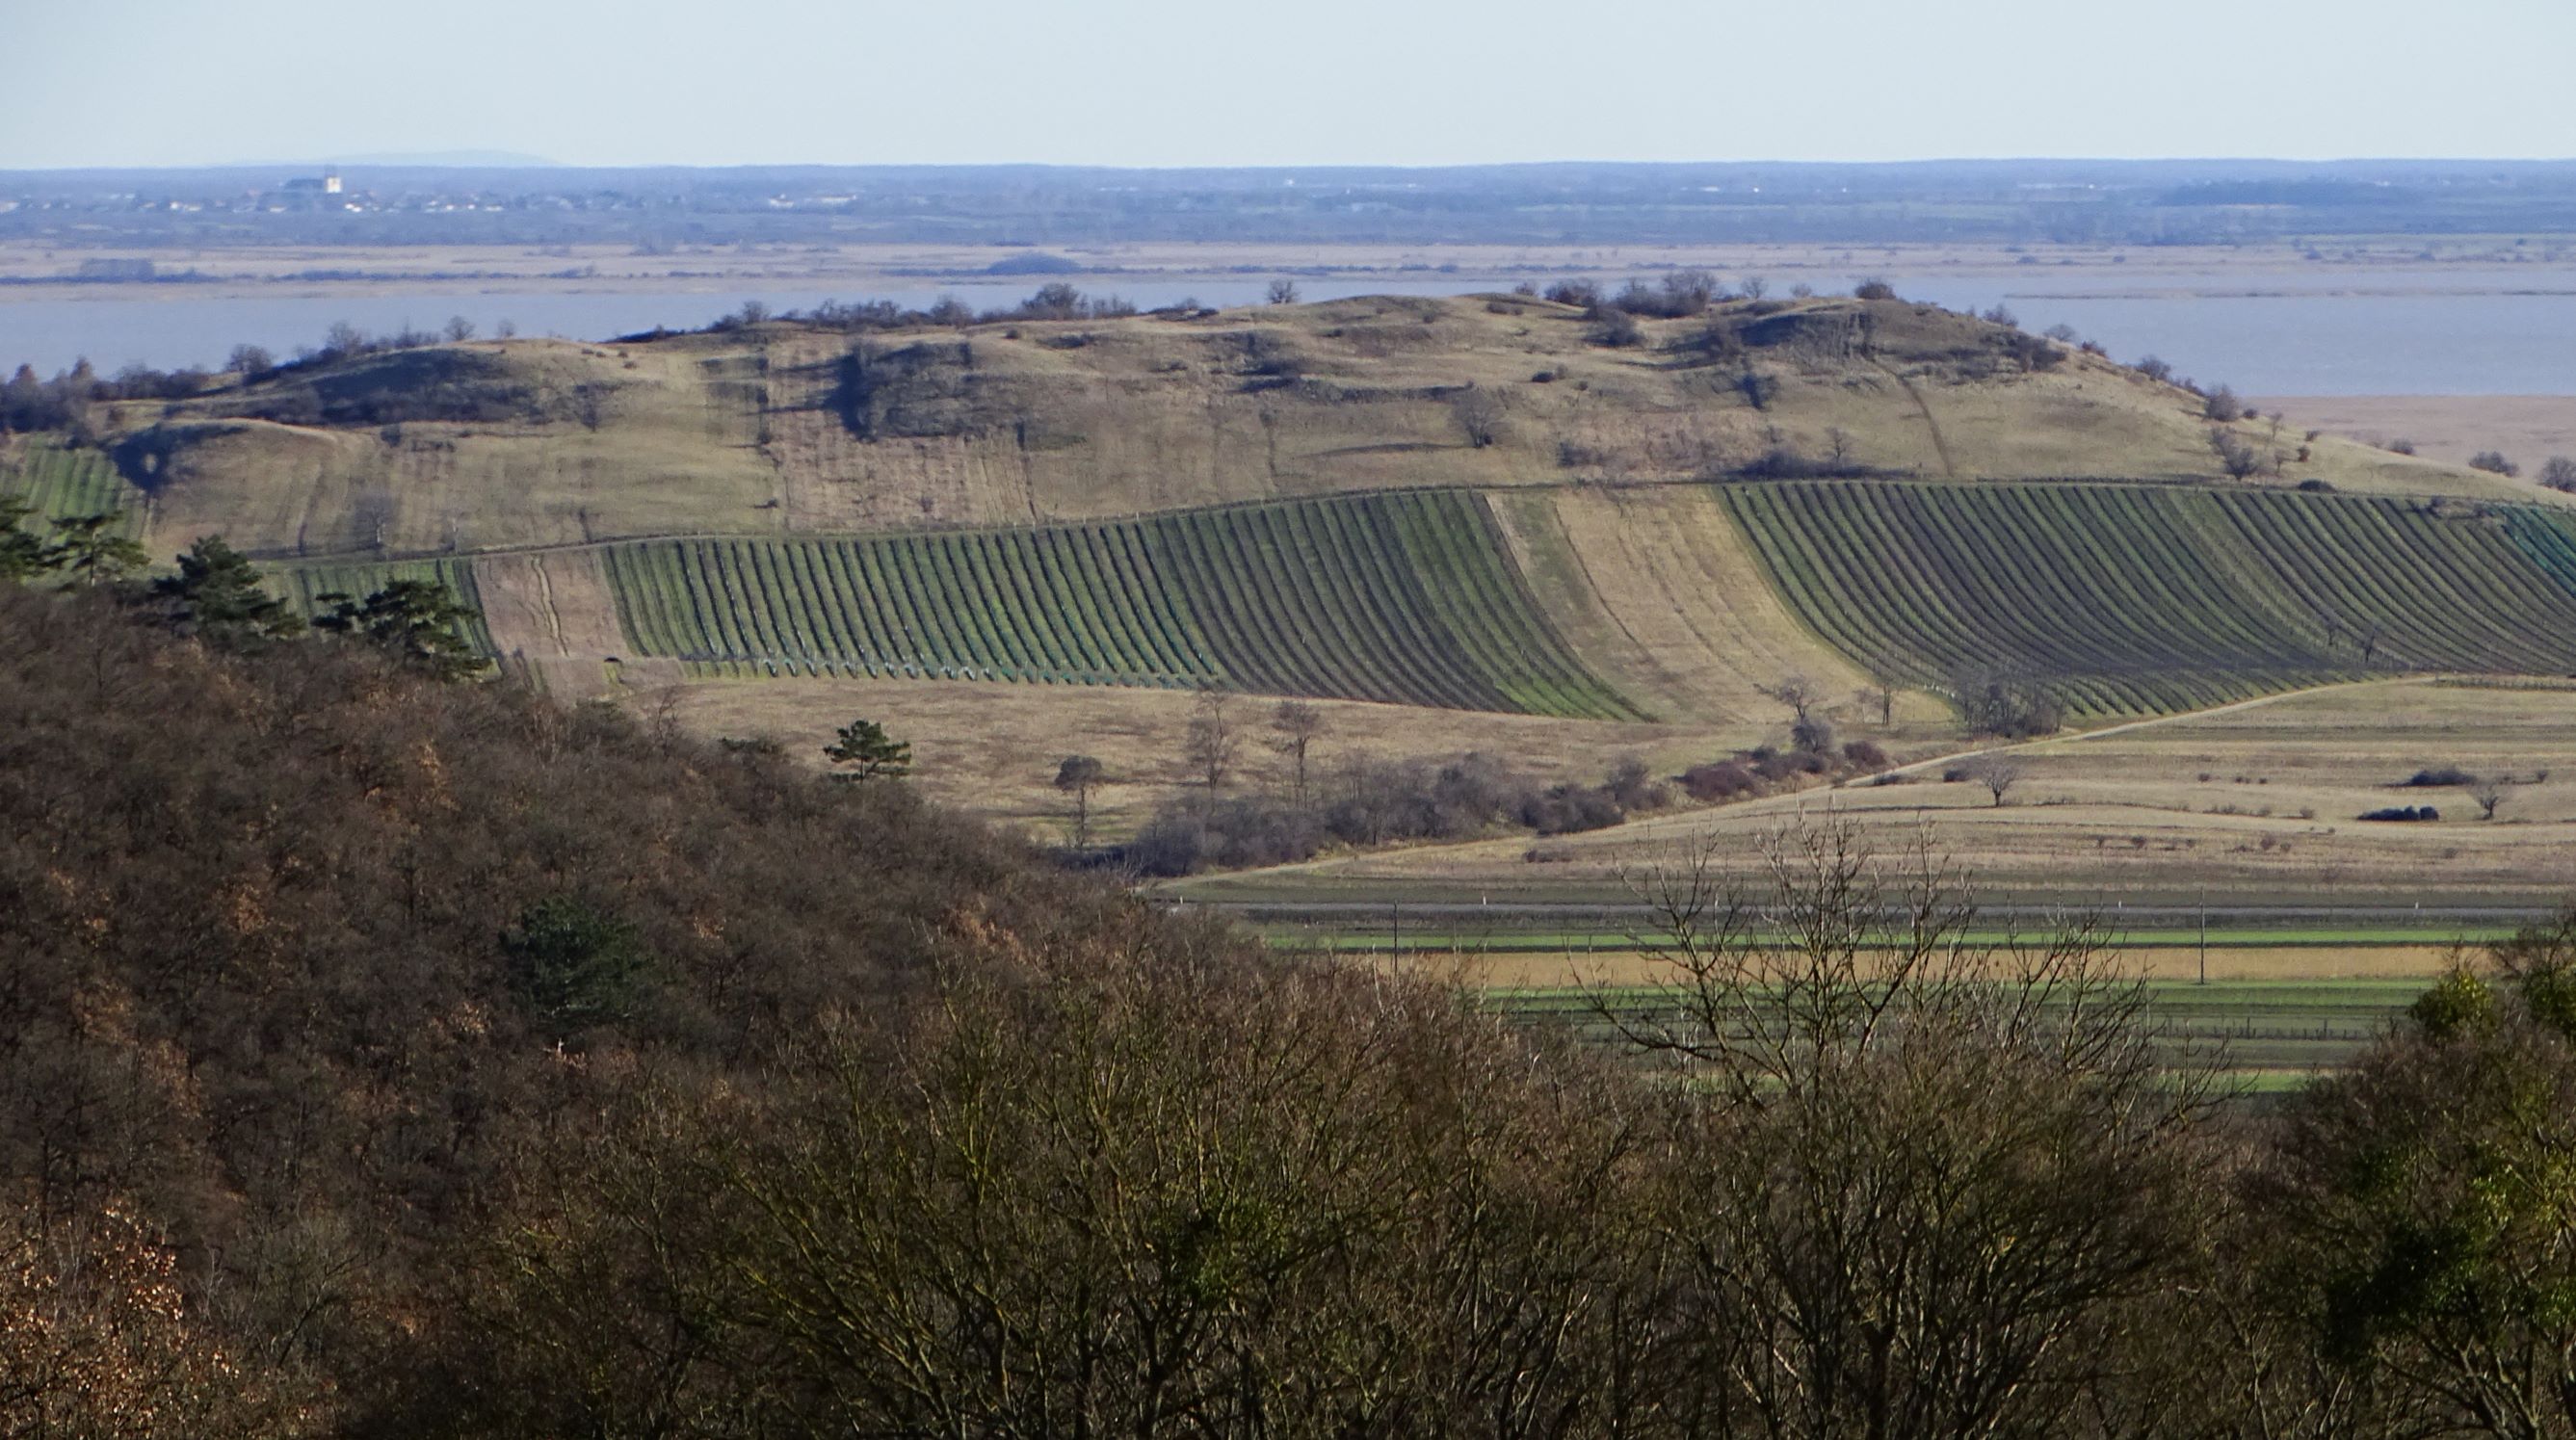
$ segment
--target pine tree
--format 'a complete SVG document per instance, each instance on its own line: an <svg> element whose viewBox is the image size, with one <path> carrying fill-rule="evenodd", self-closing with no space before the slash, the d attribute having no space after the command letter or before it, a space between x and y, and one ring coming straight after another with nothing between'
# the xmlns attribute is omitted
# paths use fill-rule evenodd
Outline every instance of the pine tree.
<svg viewBox="0 0 2576 1440"><path fill-rule="evenodd" d="M312 621L316 628L370 641L409 665L442 680L460 680L481 671L485 664L465 636L463 625L477 616L442 584L401 578L359 602L337 592L316 597L331 608Z"/></svg>
<svg viewBox="0 0 2576 1440"><path fill-rule="evenodd" d="M304 622L279 598L267 593L257 567L219 537L201 537L190 550L178 557L178 574L153 581L151 592L166 605L172 626L180 632L233 643L283 638L301 631Z"/></svg>
<svg viewBox="0 0 2576 1440"><path fill-rule="evenodd" d="M836 743L825 748L825 754L834 764L855 767L835 773L834 778L846 782L857 782L881 778L898 779L908 775L911 765L910 743L893 740L878 722L857 718L837 732Z"/></svg>

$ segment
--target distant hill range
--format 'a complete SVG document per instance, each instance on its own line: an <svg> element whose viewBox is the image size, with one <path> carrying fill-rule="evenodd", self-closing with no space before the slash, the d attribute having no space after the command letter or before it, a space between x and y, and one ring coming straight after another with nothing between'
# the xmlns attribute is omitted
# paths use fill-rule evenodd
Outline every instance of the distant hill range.
<svg viewBox="0 0 2576 1440"><path fill-rule="evenodd" d="M383 244L707 241L1075 245L1143 241L1579 245L2082 243L2150 246L2342 235L2533 237L2576 234L2576 161L1979 160L1878 164L1746 163L1151 169L1038 166L794 166L577 168L548 165L530 156L459 153L327 157L386 208L360 232L292 214L211 215L191 206L240 194L239 168L0 172L0 197L39 202L0 212L0 235L82 245L281 240Z"/></svg>

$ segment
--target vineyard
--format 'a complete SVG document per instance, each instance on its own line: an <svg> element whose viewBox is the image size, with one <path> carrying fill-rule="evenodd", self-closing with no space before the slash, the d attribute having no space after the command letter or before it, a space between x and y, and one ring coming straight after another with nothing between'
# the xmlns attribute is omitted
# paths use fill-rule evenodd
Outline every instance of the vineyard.
<svg viewBox="0 0 2576 1440"><path fill-rule="evenodd" d="M2530 513L2450 513L2409 501L2140 487L1824 483L1729 487L1725 498L1779 590L1807 624L1843 651L1908 683L1944 691L1985 676L2050 681L2078 713L2100 715L2182 710L2289 687L2396 669L2561 674L2576 668L2576 542L2559 520Z"/></svg>
<svg viewBox="0 0 2576 1440"><path fill-rule="evenodd" d="M1003 531L851 539L654 541L609 546L606 567L622 624L639 651L747 673L868 674L1194 687L1604 719L1637 718L1638 711L1575 658L1532 601L1480 497L1452 491L1387 494L1191 511L1142 519Z"/></svg>
<svg viewBox="0 0 2576 1440"><path fill-rule="evenodd" d="M2519 507L2508 513L2508 532L2515 544L2536 564L2567 589L2576 592L2576 517L2561 511Z"/></svg>
<svg viewBox="0 0 2576 1440"><path fill-rule="evenodd" d="M145 497L120 478L106 456L96 450L72 449L40 441L30 441L11 459L0 459L0 494L22 497L38 516L58 520L115 510L125 512L124 532L138 536L144 523Z"/></svg>
<svg viewBox="0 0 2576 1440"><path fill-rule="evenodd" d="M460 602L474 611L476 616L461 625L465 639L486 656L495 653L494 641L482 617L483 606L471 562L459 559L391 562L356 562L285 566L277 570L284 596L308 617L328 608L320 597L337 594L360 600L395 580L427 581L445 586Z"/></svg>

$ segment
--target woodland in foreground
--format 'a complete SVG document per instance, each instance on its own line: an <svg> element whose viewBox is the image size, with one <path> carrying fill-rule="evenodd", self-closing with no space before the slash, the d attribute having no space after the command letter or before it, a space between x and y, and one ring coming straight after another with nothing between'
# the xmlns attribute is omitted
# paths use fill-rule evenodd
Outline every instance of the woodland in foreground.
<svg viewBox="0 0 2576 1440"><path fill-rule="evenodd" d="M1687 854L1644 882L1665 906L1670 1002L1611 1047L1502 1023L1451 991L1267 952L1218 926L1174 918L921 804L899 780L837 783L768 748L711 746L600 705L567 709L509 684L459 679L392 602L344 607L340 636L300 636L202 546L197 567L149 588L28 552L0 616L0 1436L2250 1436L2568 1435L2576 1421L2576 923L2532 931L2439 984L2346 1074L2263 1110L2218 1094L2084 927L2003 949L1971 944L1966 889L1934 856L1871 856L1830 826L1781 839L1775 895L1735 901ZM1892 915L1905 943L1865 949Z"/></svg>

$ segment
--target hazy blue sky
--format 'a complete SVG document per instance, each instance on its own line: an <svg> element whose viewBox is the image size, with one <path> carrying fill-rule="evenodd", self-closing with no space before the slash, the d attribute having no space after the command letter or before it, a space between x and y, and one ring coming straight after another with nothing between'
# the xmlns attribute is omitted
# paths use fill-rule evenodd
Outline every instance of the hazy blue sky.
<svg viewBox="0 0 2576 1440"><path fill-rule="evenodd" d="M1150 165L1476 162L1555 159L1881 159L1966 156L2576 157L2576 0L1474 0L1087 0L415 0L0 0L0 168L193 163L420 151L507 150L579 164L1030 161Z"/></svg>

